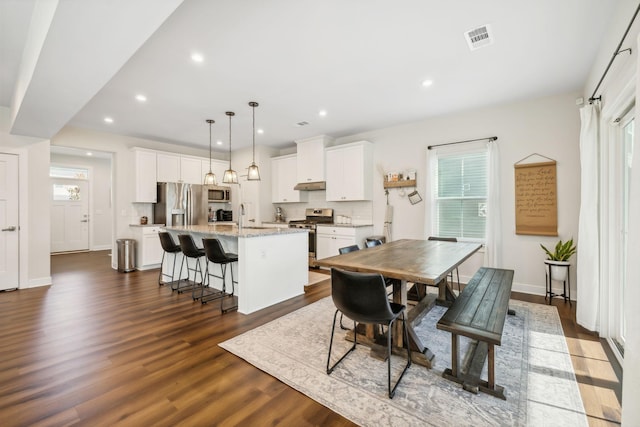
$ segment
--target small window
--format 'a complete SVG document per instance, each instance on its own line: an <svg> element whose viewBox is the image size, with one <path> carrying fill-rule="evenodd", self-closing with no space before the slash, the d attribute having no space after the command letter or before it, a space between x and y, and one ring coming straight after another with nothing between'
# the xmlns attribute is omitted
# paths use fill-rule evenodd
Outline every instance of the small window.
<svg viewBox="0 0 640 427"><path fill-rule="evenodd" d="M78 185L58 184L53 184L53 201L77 201L81 200L84 195L80 193L80 188Z"/></svg>
<svg viewBox="0 0 640 427"><path fill-rule="evenodd" d="M454 237L464 240L484 241L485 235L487 212L488 180L488 151L484 149L480 151L447 153L437 153L436 161L432 163L431 177L433 188L433 213L432 224L433 234L442 237Z"/></svg>
<svg viewBox="0 0 640 427"><path fill-rule="evenodd" d="M50 166L50 177L55 178L61 178L84 179L89 179L88 169L84 168L63 167L57 166Z"/></svg>

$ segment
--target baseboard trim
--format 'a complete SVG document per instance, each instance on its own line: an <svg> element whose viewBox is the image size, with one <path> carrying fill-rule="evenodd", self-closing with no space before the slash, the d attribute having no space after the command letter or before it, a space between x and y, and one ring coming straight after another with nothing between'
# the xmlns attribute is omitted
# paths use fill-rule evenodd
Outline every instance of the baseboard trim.
<svg viewBox="0 0 640 427"><path fill-rule="evenodd" d="M48 277L44 277L35 279L30 279L27 284L26 286L20 286L20 289L24 289L38 287L52 285L52 277L50 276L46 276Z"/></svg>

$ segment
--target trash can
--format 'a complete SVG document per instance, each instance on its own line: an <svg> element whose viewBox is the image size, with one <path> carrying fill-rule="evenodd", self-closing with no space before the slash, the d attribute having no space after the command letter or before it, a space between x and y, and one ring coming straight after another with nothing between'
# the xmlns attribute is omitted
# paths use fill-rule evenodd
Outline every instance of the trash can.
<svg viewBox="0 0 640 427"><path fill-rule="evenodd" d="M373 235L375 236L370 236L365 239L366 242L377 240L379 240L383 243L387 242L385 236L381 235Z"/></svg>
<svg viewBox="0 0 640 427"><path fill-rule="evenodd" d="M120 272L130 272L135 270L135 249L136 241L133 239L117 239L117 270Z"/></svg>

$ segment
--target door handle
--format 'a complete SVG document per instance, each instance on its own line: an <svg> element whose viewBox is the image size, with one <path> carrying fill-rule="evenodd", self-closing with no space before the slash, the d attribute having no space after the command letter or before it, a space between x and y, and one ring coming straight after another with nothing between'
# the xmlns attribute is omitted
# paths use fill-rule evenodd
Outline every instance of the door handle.
<svg viewBox="0 0 640 427"><path fill-rule="evenodd" d="M0 231L14 231L16 230L16 226L10 226L6 228L4 228Z"/></svg>

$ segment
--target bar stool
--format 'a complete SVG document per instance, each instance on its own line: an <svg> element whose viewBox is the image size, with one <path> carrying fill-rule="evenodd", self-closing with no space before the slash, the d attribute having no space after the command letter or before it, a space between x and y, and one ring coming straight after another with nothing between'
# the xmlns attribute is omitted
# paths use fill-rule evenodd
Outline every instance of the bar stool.
<svg viewBox="0 0 640 427"><path fill-rule="evenodd" d="M220 299L220 307L222 314L237 308L237 304L224 310L223 301L226 296L233 298L234 294L236 281L234 277L233 263L238 261L238 254L230 253L225 252L219 240L214 238L203 238L203 245L207 260L205 274L207 277L207 288L210 288L210 292L206 296L204 293L204 285L201 289L200 299L203 305L212 300ZM210 276L220 279L222 282L222 290L217 290L210 287ZM227 294L226 287L226 277L227 265L230 265L231 271L231 292ZM213 274L210 270L210 263L219 264L221 268L221 276Z"/></svg>
<svg viewBox="0 0 640 427"><path fill-rule="evenodd" d="M158 281L158 285L161 286L168 284L172 285L175 280L175 268L177 253L181 251L180 245L176 244L173 240L171 236L168 232L160 232L158 233L163 252ZM171 275L164 273L163 271L165 255L165 254L169 253L173 254L173 266ZM171 282L164 282L162 277L171 277Z"/></svg>
<svg viewBox="0 0 640 427"><path fill-rule="evenodd" d="M192 299L197 300L195 291L198 283L201 287L204 281L203 271L200 264L200 258L205 256L204 249L196 247L194 240L190 234L179 234L178 236L180 243L180 247L184 257L180 270L180 279L182 276L182 269L185 262L187 266L187 276L186 280L187 284L186 286L172 288L172 290L177 290L179 294L186 289L192 289ZM193 268L189 266L189 258L196 260L195 265ZM190 283L189 276L189 272L194 272L193 281ZM201 278L200 283L196 282L198 272ZM182 280L181 278L178 283Z"/></svg>

